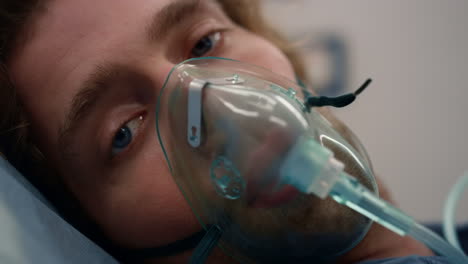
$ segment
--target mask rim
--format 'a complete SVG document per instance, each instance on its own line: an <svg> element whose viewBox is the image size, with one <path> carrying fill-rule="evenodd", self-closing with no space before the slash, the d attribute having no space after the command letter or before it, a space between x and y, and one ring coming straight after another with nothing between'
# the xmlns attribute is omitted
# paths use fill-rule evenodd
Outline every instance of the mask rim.
<svg viewBox="0 0 468 264"><path fill-rule="evenodd" d="M173 177L173 168L161 136L159 125L159 120L163 95L167 87L167 85L174 71L180 66L189 62L204 60L206 61L215 60L220 60L236 62L249 65L252 68L257 68L261 70L271 72L269 69L252 64L228 58L211 56L201 57L188 59L181 62L172 67L165 80L158 97L155 111L156 119L155 118L157 137L163 153L168 167L172 177ZM332 255L330 255L320 260L321 261L329 261L335 259L356 247L366 237L374 221L370 221L369 224L362 229L359 236L346 248ZM195 208L182 187L178 182L174 180L184 198L198 222L206 232L208 230L210 225L201 220L201 216L191 208ZM245 260L251 260L251 258L247 256L237 256L236 252L231 252L230 248L225 248L221 240L217 245L226 255L241 263ZM298 83L296 77L296 83L282 75L278 74L277 78L297 85L301 88L301 92L306 96L304 90L308 92L306 87L302 82ZM348 142L359 155L363 155ZM366 157L362 157L367 163L368 159ZM372 182L373 186L377 183ZM371 167L368 168L372 171Z"/></svg>

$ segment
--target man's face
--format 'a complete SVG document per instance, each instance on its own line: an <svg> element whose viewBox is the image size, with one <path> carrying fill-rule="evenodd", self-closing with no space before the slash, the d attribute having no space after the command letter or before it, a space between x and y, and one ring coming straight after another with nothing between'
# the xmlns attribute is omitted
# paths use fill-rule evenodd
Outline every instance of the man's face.
<svg viewBox="0 0 468 264"><path fill-rule="evenodd" d="M30 119L32 128L41 149L52 164L56 165L66 184L90 215L113 241L128 248L157 247L186 237L201 228L174 182L168 169L156 136L154 110L159 92L168 73L175 64L192 57L207 56L226 57L265 67L294 80L292 67L288 60L273 44L233 23L214 0L191 1L185 0L52 0L33 26L34 31L26 45L17 50L10 64L13 78Z"/></svg>

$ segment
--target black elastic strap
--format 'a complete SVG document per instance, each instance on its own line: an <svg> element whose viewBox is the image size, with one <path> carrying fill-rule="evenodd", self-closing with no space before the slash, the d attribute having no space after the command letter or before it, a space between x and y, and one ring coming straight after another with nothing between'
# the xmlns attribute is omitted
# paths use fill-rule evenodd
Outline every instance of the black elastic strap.
<svg viewBox="0 0 468 264"><path fill-rule="evenodd" d="M153 248L149 248L126 250L120 250L120 256L126 261L132 261L149 259L154 258L173 256L191 249L195 249L207 232L203 228L203 230L199 231L188 237L169 244L167 245ZM208 230L211 226L207 226Z"/></svg>
<svg viewBox="0 0 468 264"><path fill-rule="evenodd" d="M336 97L316 96L308 96L305 101L305 104L308 109L314 107L331 106L341 108L339 107L344 107L350 104L355 101L356 97L366 89L372 81L372 79L367 79L355 92Z"/></svg>

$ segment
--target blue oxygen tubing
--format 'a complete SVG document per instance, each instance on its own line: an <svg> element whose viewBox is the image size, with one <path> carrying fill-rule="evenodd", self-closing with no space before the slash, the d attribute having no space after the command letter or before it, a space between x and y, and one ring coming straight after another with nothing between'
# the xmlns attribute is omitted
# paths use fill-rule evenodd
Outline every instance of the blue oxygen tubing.
<svg viewBox="0 0 468 264"><path fill-rule="evenodd" d="M298 130L298 134L287 152L275 168L278 172L278 181L283 185L291 185L303 194L315 196L322 199L330 197L335 201L352 209L401 236L410 236L425 244L437 254L446 257L450 264L468 264L468 258L457 243L457 237L454 230L454 218L456 205L468 183L468 174L463 177L458 184L454 187L447 200L447 205L445 209L444 228L448 241L439 236L381 198L345 171L345 164L336 159L333 152L320 144L312 134ZM223 243L220 243L224 230L213 221L213 225L203 225L207 232L194 251L189 263L204 263L215 247L223 248ZM313 97L305 91L306 99L305 105L309 108L302 111L306 111L313 107L317 107L329 105L337 107L344 106L352 102L361 91L372 81L368 80L354 93L335 98L323 97ZM173 168L161 137L159 122L161 100L162 95L158 99L156 114L156 126L159 140L172 174ZM175 180L189 204L193 209L192 202L181 184ZM175 100L179 94L172 94L167 100ZM170 79L168 77L161 92L165 90ZM196 216L200 222L201 215L194 210ZM171 102L169 106L178 105ZM201 127L198 123L194 128Z"/></svg>
<svg viewBox="0 0 468 264"><path fill-rule="evenodd" d="M468 183L468 171L466 171L462 177L456 182L452 188L446 200L444 208L443 223L443 231L444 235L448 242L458 249L462 250L456 231L455 214L458 203L462 197L463 192L467 189Z"/></svg>
<svg viewBox="0 0 468 264"><path fill-rule="evenodd" d="M401 211L390 204L382 200L376 196L352 177L341 171L339 167L329 166L327 170L330 169L333 173L327 175L333 175L336 177L325 177L318 179L302 177L291 179L291 183L306 193L313 193L318 196L323 198L329 195L337 202L345 205L357 211L398 234L402 236L410 236L423 243L440 255L445 256L452 264L468 264L468 258L461 249L455 230L455 211L457 204L468 184L468 171L458 181L452 189L447 199L444 212L444 234L449 243L427 228L418 223ZM203 263L220 238L221 231L217 227L212 227L204 238L195 251L190 263ZM312 141L302 141L294 156L287 163L283 169L288 170L283 172L287 174L291 173L297 175L310 170L315 166L299 166L303 169L297 169L287 165L297 165L298 158L303 159L308 151L304 147L305 145L309 151L310 147L320 152L321 148ZM320 190L323 188L316 188L317 182L325 183L331 187L327 193ZM307 162L307 164L313 164L313 162ZM322 153L326 156L329 153Z"/></svg>
<svg viewBox="0 0 468 264"><path fill-rule="evenodd" d="M296 187L299 191L309 194L313 194L323 199L329 196L339 203L347 206L401 236L410 236L423 243L431 249L437 254L445 257L453 264L468 264L468 258L462 250L452 245L429 229L420 224L400 210L387 202L381 199L369 190L353 177L343 171L343 165L333 157L333 155L319 144L313 140L303 136L296 145L282 167L281 172L283 178L290 184ZM459 184L458 189L454 192L452 200L456 201L465 185ZM463 182L468 183L468 177L465 177Z"/></svg>

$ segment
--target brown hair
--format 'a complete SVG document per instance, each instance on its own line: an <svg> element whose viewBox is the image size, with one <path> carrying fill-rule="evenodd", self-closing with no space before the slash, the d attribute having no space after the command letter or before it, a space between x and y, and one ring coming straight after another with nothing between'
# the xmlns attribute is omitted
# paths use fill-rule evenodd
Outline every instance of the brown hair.
<svg viewBox="0 0 468 264"><path fill-rule="evenodd" d="M0 109L0 150L9 160L14 166L21 170L31 167L29 163L40 158L38 152L29 141L27 123L25 118L22 112L20 103L13 85L10 80L6 63L12 50L14 45L17 41L20 32L24 32L26 25L29 21L40 9L39 5L42 1L34 0L25 0L21 1L7 0L3 0L0 4Z"/></svg>
<svg viewBox="0 0 468 264"><path fill-rule="evenodd" d="M49 200L56 206L66 219L106 249L111 249L97 228L83 215L76 201L66 190L52 168L47 167L46 159L36 147L28 126L28 122L20 100L17 95L13 84L10 80L7 65L8 59L18 46L27 41L24 35L29 35L33 21L47 1L43 0L1 0L0 5L0 154L3 153L9 161L13 165L44 193ZM296 53L284 38L267 25L262 18L260 10L261 8L259 0L218 0L228 16L237 24L269 40L278 46L290 60L299 78L304 78L304 70Z"/></svg>

